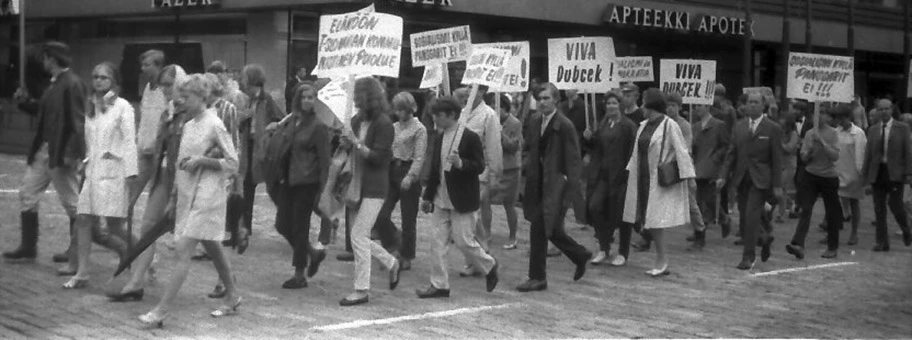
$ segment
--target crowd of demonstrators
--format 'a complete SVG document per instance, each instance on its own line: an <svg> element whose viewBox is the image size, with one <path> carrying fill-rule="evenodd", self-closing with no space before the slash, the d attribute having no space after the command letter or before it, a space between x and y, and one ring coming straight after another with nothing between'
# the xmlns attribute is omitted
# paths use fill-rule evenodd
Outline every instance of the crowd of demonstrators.
<svg viewBox="0 0 912 340"><path fill-rule="evenodd" d="M353 261L353 292L339 301L342 306L364 305L370 298L372 257L378 259L388 275L390 289L397 288L401 272L421 263L431 268L428 287L415 292L420 299L450 297L447 256L451 241L466 257L461 276L484 276L489 293L499 285L498 264L491 249L492 212L502 205L510 231L502 249L516 249L522 227L515 209L520 194L529 239L528 279L515 288L521 292L546 290L549 242L575 265L573 280L581 280L589 265L625 266L630 260L630 248L648 252L654 243L657 257L646 274L658 278L669 274L674 255L668 252L667 228L691 225L688 250L701 251L707 244L707 229L719 225L723 239L730 233L728 201L737 202L739 245L744 246L737 269L750 270L758 259L766 262L772 254L773 224L800 218L785 252L803 260L814 206L819 197L824 200L826 240L822 258L837 258L842 224L852 221L848 245L859 244L860 203L870 185L873 195L876 234L873 251L889 251L886 210L893 212L906 247L912 244L907 207L903 203L906 184L912 184L912 130L889 99L878 100L869 118L858 98L853 104L819 105L819 126L814 125L814 106L801 100L778 104L774 97L755 92L742 94L734 107L726 98L726 87L716 83L713 105L695 105L685 114L682 95L652 88L642 91L633 83L597 96L595 108L573 91L559 92L554 84L534 80L528 93L496 93L485 87L456 89L452 97L398 91L373 76L357 79L352 98L357 112L349 122L327 122L318 115L317 95L326 82L309 79L303 67L287 85L285 111L265 90L267 75L259 64L245 65L236 83L224 62L212 61L205 74L187 75L179 65L166 65L165 53L153 49L140 55L141 72L149 79L136 110L119 95L120 76L115 65L104 61L93 69L90 89L70 69L69 46L54 41L42 47L43 65L53 78L37 102L21 89L16 98L37 110L39 124L20 189L22 245L2 256L11 261L33 260L37 257L38 203L42 194L52 182L70 219L70 250L53 258L66 263L57 273L70 277L62 288L77 289L87 287L92 241L112 249L123 259L135 256L127 283L107 295L112 302L142 301L147 283L154 278L155 239L172 231L178 257L158 304L139 318L145 327L160 327L173 308L198 244L217 269L219 282L208 297L222 300L212 317L236 314L241 303L224 245L244 254L253 228L253 204L257 185L262 183L276 208L275 229L290 244L293 273L281 286L287 289L305 289L325 258L334 222L321 211L320 242L310 242L311 220L324 197L336 197L345 208L346 250L337 258ZM568 235L565 223L568 207L595 229L596 254ZM136 240L123 227L146 184L149 193ZM418 254L418 211L431 214L430 254ZM391 216L398 203L402 218L398 226ZM336 184L337 160L346 165ZM643 240L631 245L633 231L639 232ZM127 250L149 239L148 247Z"/></svg>

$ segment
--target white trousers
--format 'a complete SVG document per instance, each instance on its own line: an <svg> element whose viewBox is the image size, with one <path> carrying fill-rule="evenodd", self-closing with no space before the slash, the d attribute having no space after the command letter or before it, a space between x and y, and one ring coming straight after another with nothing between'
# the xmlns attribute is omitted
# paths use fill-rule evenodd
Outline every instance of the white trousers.
<svg viewBox="0 0 912 340"><path fill-rule="evenodd" d="M363 198L358 209L351 231L351 242L354 255L354 290L370 290L371 266L371 256L376 258L388 269L392 267L395 263L396 259L389 253L378 243L370 239L370 233L376 221L385 200L376 198Z"/></svg>
<svg viewBox="0 0 912 340"><path fill-rule="evenodd" d="M449 289L448 274L447 268L448 264L446 257L450 247L450 239L463 254L467 262L475 268L487 273L493 268L495 261L481 246L474 236L475 220L475 212L465 213L459 213L454 210L435 207L433 218L434 235L431 253L432 265L430 279L432 286L438 289Z"/></svg>

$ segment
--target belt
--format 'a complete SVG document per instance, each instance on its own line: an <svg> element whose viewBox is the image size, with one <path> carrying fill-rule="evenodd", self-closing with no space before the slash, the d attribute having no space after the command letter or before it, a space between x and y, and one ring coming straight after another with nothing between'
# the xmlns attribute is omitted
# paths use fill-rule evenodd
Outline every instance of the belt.
<svg viewBox="0 0 912 340"><path fill-rule="evenodd" d="M411 160L405 160L394 158L393 160L392 158L391 164L396 167L403 166L412 166L410 165L414 162Z"/></svg>

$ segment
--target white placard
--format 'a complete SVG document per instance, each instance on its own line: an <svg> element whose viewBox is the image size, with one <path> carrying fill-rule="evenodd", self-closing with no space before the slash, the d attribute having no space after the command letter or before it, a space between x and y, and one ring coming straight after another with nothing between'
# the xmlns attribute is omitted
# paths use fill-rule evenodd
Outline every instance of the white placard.
<svg viewBox="0 0 912 340"><path fill-rule="evenodd" d="M510 51L502 49L490 48L473 48L472 53L467 62L466 69L462 80L462 84L469 85L476 84L491 87L496 87L501 85L506 74L505 67L511 55Z"/></svg>
<svg viewBox="0 0 912 340"><path fill-rule="evenodd" d="M802 99L812 102L834 102L849 103L854 100L854 59L850 57L818 54L798 53L790 52L788 65L787 98Z"/></svg>
<svg viewBox="0 0 912 340"><path fill-rule="evenodd" d="M443 73L445 69L443 66L445 64L433 64L425 66L424 72L421 83L419 88L424 89L433 88L439 86L443 81Z"/></svg>
<svg viewBox="0 0 912 340"><path fill-rule="evenodd" d="M366 74L398 78L401 59L402 35L403 21L401 17L388 14L362 11L337 15L324 15L320 17L320 32L317 64L312 73L320 77L328 78L345 77L352 74Z"/></svg>
<svg viewBox="0 0 912 340"><path fill-rule="evenodd" d="M529 77L530 53L529 41L524 41L520 42L506 42L496 43L474 44L473 47L478 48L496 48L509 50L512 55L506 66L506 73L502 86L496 87L492 87L490 91L503 92L524 92L528 90L530 82Z"/></svg>
<svg viewBox="0 0 912 340"><path fill-rule="evenodd" d="M558 89L566 90L573 89L594 92L606 92L613 88L618 87L618 83L614 76L611 68L615 58L615 52L613 41L610 37L584 37L580 38L548 39L549 67L549 77Z"/></svg>
<svg viewBox="0 0 912 340"><path fill-rule="evenodd" d="M654 74L654 69L653 58L650 56L640 56L636 57L618 57L615 59L614 68L615 74L618 82L650 82L655 81Z"/></svg>
<svg viewBox="0 0 912 340"><path fill-rule="evenodd" d="M660 85L663 92L668 93L677 92L682 95L683 103L688 104L713 105L714 92L716 76L716 61L710 60L676 59L664 59L660 61Z"/></svg>
<svg viewBox="0 0 912 340"><path fill-rule="evenodd" d="M465 61L469 56L471 52L471 38L469 25L410 34L412 63L413 67L417 67L458 61Z"/></svg>

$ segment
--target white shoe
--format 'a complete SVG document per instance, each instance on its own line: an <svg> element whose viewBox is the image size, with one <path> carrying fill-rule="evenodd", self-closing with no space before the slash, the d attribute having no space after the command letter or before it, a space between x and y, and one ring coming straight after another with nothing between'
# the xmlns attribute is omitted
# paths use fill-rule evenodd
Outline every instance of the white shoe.
<svg viewBox="0 0 912 340"><path fill-rule="evenodd" d="M590 263L595 265L602 264L607 258L607 254L603 251L599 251L596 255L590 262Z"/></svg>
<svg viewBox="0 0 912 340"><path fill-rule="evenodd" d="M622 255L618 255L609 263L613 266L624 266L626 263L626 258Z"/></svg>

